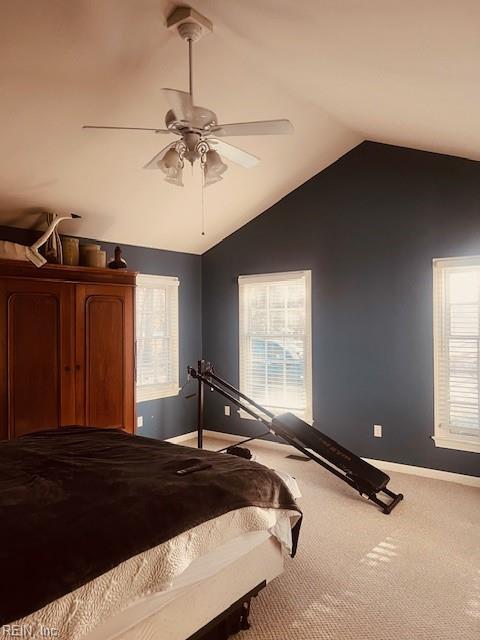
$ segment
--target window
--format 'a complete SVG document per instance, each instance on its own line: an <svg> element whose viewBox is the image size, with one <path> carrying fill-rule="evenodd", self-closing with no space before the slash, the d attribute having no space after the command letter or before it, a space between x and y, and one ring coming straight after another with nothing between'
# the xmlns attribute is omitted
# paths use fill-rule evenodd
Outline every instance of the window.
<svg viewBox="0 0 480 640"><path fill-rule="evenodd" d="M240 390L257 402L275 413L290 411L308 422L312 422L311 361L311 271L293 272L239 277L240 345Z"/></svg>
<svg viewBox="0 0 480 640"><path fill-rule="evenodd" d="M178 333L178 287L179 283L178 278L147 275L139 275L137 279L136 300L136 342L137 384L136 389L138 402L170 396L177 395L179 390Z"/></svg>
<svg viewBox="0 0 480 640"><path fill-rule="evenodd" d="M436 446L463 450L480 452L480 306L480 258L460 258L452 259L434 260L434 346L435 368L435 433L434 438Z"/></svg>

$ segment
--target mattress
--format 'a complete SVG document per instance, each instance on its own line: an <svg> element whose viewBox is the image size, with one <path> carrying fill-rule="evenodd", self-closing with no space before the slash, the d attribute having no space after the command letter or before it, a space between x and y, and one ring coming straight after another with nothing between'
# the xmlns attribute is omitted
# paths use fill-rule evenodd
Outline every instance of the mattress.
<svg viewBox="0 0 480 640"><path fill-rule="evenodd" d="M184 640L201 628L263 581L269 582L282 573L284 564L284 554L281 546L276 539L267 532L251 532L228 543L194 562L175 583L171 591L154 595L120 613L97 627L90 633L83 640Z"/></svg>
<svg viewBox="0 0 480 640"><path fill-rule="evenodd" d="M96 639L105 637L91 635L95 628L104 624L120 614L131 624L132 619L138 619L133 609L142 605L136 612L141 619L169 604L175 597L193 584L198 584L272 536L288 552L292 547L291 528L300 515L296 512L286 510L245 507L227 513L208 521L124 562L72 592L52 602L36 612L13 623L28 630L32 638L42 638L48 633L64 640ZM115 627L117 635L121 630L121 619L119 627ZM194 563L202 557L202 562Z"/></svg>
<svg viewBox="0 0 480 640"><path fill-rule="evenodd" d="M114 638L100 638L97 640L185 640L265 580L268 583L282 573L284 565L284 559L279 546L273 537L270 537L245 555L208 579L194 585L181 593L157 613L148 617ZM188 616L184 615L188 610Z"/></svg>

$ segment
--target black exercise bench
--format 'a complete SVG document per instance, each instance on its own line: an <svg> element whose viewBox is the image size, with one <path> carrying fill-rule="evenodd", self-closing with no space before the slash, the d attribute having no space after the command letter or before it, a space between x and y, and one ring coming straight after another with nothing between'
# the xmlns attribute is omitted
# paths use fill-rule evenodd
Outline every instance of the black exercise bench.
<svg viewBox="0 0 480 640"><path fill-rule="evenodd" d="M384 513L388 514L403 498L403 494L395 494L386 487L391 478L382 471L351 452L326 435L306 423L290 412L273 417L271 428L275 434L316 462L348 483L362 495L366 495L369 499L381 507ZM392 500L387 503L379 499L378 493L383 493Z"/></svg>
<svg viewBox="0 0 480 640"><path fill-rule="evenodd" d="M391 478L379 469L368 463L339 444L331 438L309 425L293 414L288 412L277 416L248 397L229 383L217 376L212 365L200 360L197 370L188 366L188 374L198 380L198 447L203 448L203 427L204 385L220 394L230 402L249 414L267 427L268 432L240 441L237 446L241 445L271 433L281 438L288 444L292 446L342 480L380 507L385 514L389 514L403 498L403 494L396 494L386 487ZM389 498L389 502L382 501L377 494L383 494Z"/></svg>

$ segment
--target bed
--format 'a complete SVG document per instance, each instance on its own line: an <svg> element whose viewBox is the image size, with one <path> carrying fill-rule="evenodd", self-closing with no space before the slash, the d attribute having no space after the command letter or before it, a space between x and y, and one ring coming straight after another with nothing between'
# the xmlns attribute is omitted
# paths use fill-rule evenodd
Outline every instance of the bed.
<svg viewBox="0 0 480 640"><path fill-rule="evenodd" d="M179 640L222 637L248 626L248 608L251 597L282 572L285 551L295 554L301 517L292 492L297 491L294 481L281 477L264 466L232 456L204 451L130 435L114 430L71 427L28 435L13 441L0 443L0 563L7 578L0 581L0 623L4 636L19 634L33 638L54 637L71 640L163 640ZM176 471L201 465L197 472L182 476Z"/></svg>

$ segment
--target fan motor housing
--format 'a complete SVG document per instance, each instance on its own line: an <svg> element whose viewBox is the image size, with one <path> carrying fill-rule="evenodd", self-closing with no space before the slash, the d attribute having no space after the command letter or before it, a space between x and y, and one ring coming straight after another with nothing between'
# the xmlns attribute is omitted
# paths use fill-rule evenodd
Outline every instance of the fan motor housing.
<svg viewBox="0 0 480 640"><path fill-rule="evenodd" d="M184 130L197 131L209 130L217 124L217 115L212 111L202 107L193 107L190 121L178 121L173 110L168 111L165 118L165 124L168 129L174 130L180 132Z"/></svg>

